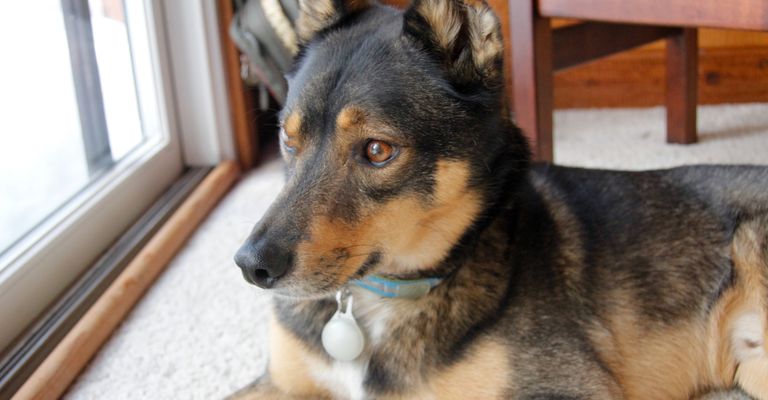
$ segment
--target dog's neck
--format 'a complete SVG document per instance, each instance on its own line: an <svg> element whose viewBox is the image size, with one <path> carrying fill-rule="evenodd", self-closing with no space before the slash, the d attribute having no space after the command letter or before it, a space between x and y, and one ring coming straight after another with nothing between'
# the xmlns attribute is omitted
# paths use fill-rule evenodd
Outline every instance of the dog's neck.
<svg viewBox="0 0 768 400"><path fill-rule="evenodd" d="M499 315L498 310L505 303L512 272L504 259L509 240L506 228L509 223L499 216L476 232L477 236L465 244L473 248L453 252L442 264L441 268L451 272L425 296L417 299L383 298L368 290L359 288L352 289L355 300L354 314L366 334L368 343L358 361L366 371L365 390L372 395L397 392L398 388L413 387L422 384L420 374L409 373L423 366L444 365L459 357L479 326L490 326ZM334 299L302 300L275 298L275 309L278 321L306 343L318 357L326 359L330 366L333 362L323 349L320 339L323 327L338 308ZM464 255L465 250L471 253L471 257ZM415 343L420 349L411 348Z"/></svg>

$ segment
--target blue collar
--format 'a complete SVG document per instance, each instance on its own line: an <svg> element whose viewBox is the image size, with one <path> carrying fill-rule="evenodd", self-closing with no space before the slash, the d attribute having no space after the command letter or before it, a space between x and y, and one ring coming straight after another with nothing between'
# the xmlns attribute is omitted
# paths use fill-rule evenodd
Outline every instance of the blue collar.
<svg viewBox="0 0 768 400"><path fill-rule="evenodd" d="M375 275L370 275L361 279L352 281L352 284L370 291L382 297L391 298L419 299L429 293L431 289L438 285L442 282L443 278L428 278L409 280L399 280L386 278Z"/></svg>

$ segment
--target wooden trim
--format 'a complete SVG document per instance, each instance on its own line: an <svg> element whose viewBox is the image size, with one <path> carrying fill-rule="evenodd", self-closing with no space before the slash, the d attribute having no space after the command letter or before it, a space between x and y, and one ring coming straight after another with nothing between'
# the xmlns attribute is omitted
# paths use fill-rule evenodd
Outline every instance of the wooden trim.
<svg viewBox="0 0 768 400"><path fill-rule="evenodd" d="M18 337L16 345L9 348L0 361L0 399L8 399L17 391L65 336L99 298L114 280L170 217L213 169L205 167L195 167L189 169L149 207L147 211L94 263L80 277L63 295L58 298L22 336Z"/></svg>
<svg viewBox="0 0 768 400"><path fill-rule="evenodd" d="M138 254L136 257L66 336L14 396L13 400L32 399L59 399L94 355L109 338L112 333L185 243L198 226L239 177L240 169L235 162L224 162L213 170L171 217L168 221Z"/></svg>
<svg viewBox="0 0 768 400"><path fill-rule="evenodd" d="M600 21L686 27L707 27L752 30L768 30L768 2L760 0L644 0L640 1L600 0L537 0L542 15L549 17L571 18Z"/></svg>
<svg viewBox="0 0 768 400"><path fill-rule="evenodd" d="M610 55L637 47L680 33L680 29L673 28L620 24L612 24L596 22L587 22L554 29L553 34L553 66L556 71L572 67Z"/></svg>
<svg viewBox="0 0 768 400"><path fill-rule="evenodd" d="M233 0L218 0L218 6L219 24L220 34L229 98L230 111L233 127L234 139L241 169L245 171L253 167L257 161L258 147L258 133L254 122L248 118L249 109L251 109L250 91L241 78L240 54L236 46L229 36L229 27L234 14Z"/></svg>

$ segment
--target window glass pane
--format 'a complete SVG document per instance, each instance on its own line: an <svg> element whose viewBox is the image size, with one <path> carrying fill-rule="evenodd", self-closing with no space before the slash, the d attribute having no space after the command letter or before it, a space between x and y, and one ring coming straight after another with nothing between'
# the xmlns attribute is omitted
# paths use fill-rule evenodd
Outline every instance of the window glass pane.
<svg viewBox="0 0 768 400"><path fill-rule="evenodd" d="M56 0L0 2L0 48L3 52L3 61L0 65L0 125L0 253L86 184L89 178L81 135L81 130L66 33L60 3Z"/></svg>
<svg viewBox="0 0 768 400"><path fill-rule="evenodd" d="M127 14L142 17L142 2L132 2L132 13L126 13L123 0L41 0L0 2L0 48L3 52L3 61L0 65L0 141L0 256L92 182L144 144L152 134L144 134L149 123L142 123L142 110L147 106L140 104L136 88L141 86L143 96L152 95L146 88L153 86L152 82L137 83L135 63L137 58L130 38L145 38L147 33L133 31ZM142 53L137 56L146 65L146 43L137 43ZM146 27L146 22L135 17L139 31ZM138 70L143 71L148 68L142 64Z"/></svg>
<svg viewBox="0 0 768 400"><path fill-rule="evenodd" d="M126 24L126 17L122 0L89 0L96 56L101 78L101 86L111 150L113 159L119 160L143 141L143 136L135 88L133 68Z"/></svg>

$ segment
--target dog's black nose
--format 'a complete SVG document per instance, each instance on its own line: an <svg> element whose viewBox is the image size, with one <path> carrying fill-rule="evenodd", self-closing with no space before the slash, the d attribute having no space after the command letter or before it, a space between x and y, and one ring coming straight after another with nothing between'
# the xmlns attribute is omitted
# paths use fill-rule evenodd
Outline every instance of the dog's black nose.
<svg viewBox="0 0 768 400"><path fill-rule="evenodd" d="M254 241L250 240L240 248L235 256L235 262L241 269L245 279L250 283L254 284L262 288L271 288L286 273L293 263L293 253L289 250L275 243L271 243L264 239Z"/></svg>

